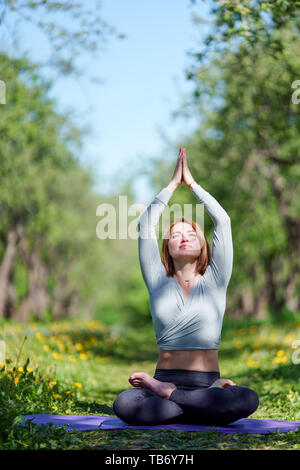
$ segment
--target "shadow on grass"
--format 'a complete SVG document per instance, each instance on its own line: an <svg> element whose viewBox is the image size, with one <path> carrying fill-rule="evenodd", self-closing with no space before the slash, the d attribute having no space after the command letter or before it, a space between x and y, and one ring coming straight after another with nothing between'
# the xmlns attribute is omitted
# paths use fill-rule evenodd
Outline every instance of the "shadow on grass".
<svg viewBox="0 0 300 470"><path fill-rule="evenodd" d="M115 416L115 414L112 407L109 406L105 404L101 404L94 402L81 402L77 401L75 404L77 410L82 410L82 412L95 415L104 415Z"/></svg>

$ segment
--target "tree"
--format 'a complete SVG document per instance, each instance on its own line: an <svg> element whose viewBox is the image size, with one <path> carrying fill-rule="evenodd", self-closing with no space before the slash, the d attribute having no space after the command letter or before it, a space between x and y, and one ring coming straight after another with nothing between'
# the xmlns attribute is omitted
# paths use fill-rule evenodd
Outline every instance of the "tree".
<svg viewBox="0 0 300 470"><path fill-rule="evenodd" d="M211 52L216 51L222 52L226 48L235 48L237 51L241 42L245 51L255 47L258 40L267 53L277 55L283 51L283 44L281 40L281 36L275 33L288 24L296 33L299 33L300 27L300 1L278 0L211 0L212 5L211 14L213 18L214 30L209 33L205 38L203 51L189 54L198 62L202 62L208 57ZM193 20L196 24L202 21L201 17L196 13ZM187 78L192 78L194 74L193 70L187 70ZM197 0L189 0L192 5L198 4ZM200 0L205 3L208 0Z"/></svg>
<svg viewBox="0 0 300 470"><path fill-rule="evenodd" d="M105 44L109 35L114 35L119 39L123 39L127 36L123 33L118 33L116 29L103 20L101 14L101 0L92 0L88 2L76 2L69 0L38 0L34 1L24 0L0 0L0 33L3 25L10 19L26 22L31 24L43 33L49 45L51 51L50 56L46 62L37 63L36 65L42 66L49 65L58 71L61 75L72 74L78 74L80 71L76 63L75 59L83 52L95 53L101 46ZM7 48L7 44L2 41L2 51L6 52ZM11 31L11 35L16 34Z"/></svg>
<svg viewBox="0 0 300 470"><path fill-rule="evenodd" d="M11 59L2 54L0 58L0 72L7 82L8 96L7 104L1 108L0 123L0 172L1 176L0 199L0 214L1 218L0 237L0 316L26 320L32 315L41 319L47 310L57 317L77 313L80 306L88 312L96 301L95 277L86 275L103 251L95 236L95 213L98 197L92 190L92 177L88 170L81 168L74 150L80 150L83 132L72 124L69 117L58 114L55 110L55 102L47 96L50 86L39 77L34 67L25 60ZM84 303L89 292L92 291L89 304Z"/></svg>

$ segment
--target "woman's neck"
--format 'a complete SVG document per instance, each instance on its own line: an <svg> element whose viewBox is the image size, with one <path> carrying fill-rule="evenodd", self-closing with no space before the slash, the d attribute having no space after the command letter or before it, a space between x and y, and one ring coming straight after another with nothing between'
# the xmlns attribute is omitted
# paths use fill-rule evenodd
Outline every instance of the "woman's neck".
<svg viewBox="0 0 300 470"><path fill-rule="evenodd" d="M183 271L177 271L174 275L174 276L178 281L181 284L187 287L188 287L201 275L198 273L193 271L192 273L190 270L188 271L181 272Z"/></svg>

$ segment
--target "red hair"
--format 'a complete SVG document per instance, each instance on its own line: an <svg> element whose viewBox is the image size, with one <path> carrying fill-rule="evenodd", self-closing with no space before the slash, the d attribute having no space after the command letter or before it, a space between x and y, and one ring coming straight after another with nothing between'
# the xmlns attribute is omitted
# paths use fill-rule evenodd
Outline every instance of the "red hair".
<svg viewBox="0 0 300 470"><path fill-rule="evenodd" d="M163 238L162 249L162 262L166 269L168 276L172 276L175 274L175 270L173 260L169 252L168 244L173 226L179 222L184 222L190 224L196 232L196 235L200 242L201 250L200 254L197 260L196 270L199 274L203 275L207 268L211 259L211 255L210 248L207 241L205 236L200 226L195 222L189 220L182 216L176 220L171 224L169 228L166 232Z"/></svg>

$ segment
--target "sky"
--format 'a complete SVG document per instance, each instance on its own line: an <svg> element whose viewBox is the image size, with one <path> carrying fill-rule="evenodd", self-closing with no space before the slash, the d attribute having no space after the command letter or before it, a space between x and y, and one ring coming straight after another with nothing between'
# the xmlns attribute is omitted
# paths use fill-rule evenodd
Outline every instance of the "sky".
<svg viewBox="0 0 300 470"><path fill-rule="evenodd" d="M209 20L209 2L198 1L198 5L192 6L189 0L156 0L149 2L142 2L138 0L102 0L102 18L119 32L127 35L123 40L110 36L95 58L91 58L88 54L83 54L78 63L84 66L88 74L101 79L101 84L92 83L85 76L78 79L63 77L55 82L51 94L56 98L59 110L72 109L74 117L80 126L89 126L90 134L84 138L82 152L80 158L82 164L93 168L96 190L109 196L118 192L118 183L137 165L143 168L149 158L170 158L164 151L166 147L163 136L172 142L177 142L179 138L197 129L197 117L172 119L171 114L179 108L184 96L188 96L194 85L186 80L184 71L192 61L187 55L187 51L201 51L201 42L208 31L208 25L195 26L192 20L193 12ZM22 47L28 50L32 60L39 60L47 55L49 48L46 40L39 31L28 24L21 24ZM133 185L136 201L143 203L153 199L153 189L145 175L134 179ZM165 176L165 184L169 184L172 174ZM178 151L173 155L175 168Z"/></svg>

